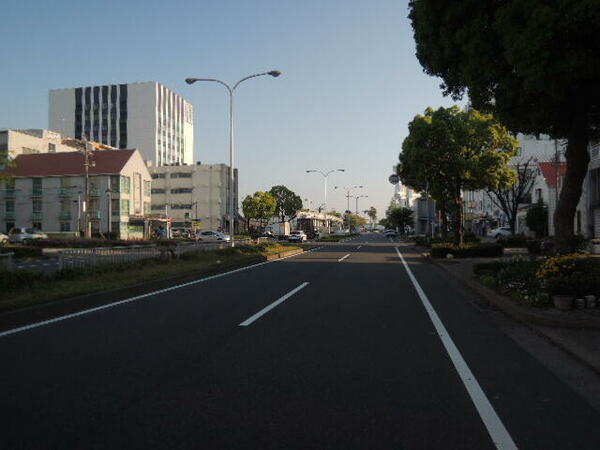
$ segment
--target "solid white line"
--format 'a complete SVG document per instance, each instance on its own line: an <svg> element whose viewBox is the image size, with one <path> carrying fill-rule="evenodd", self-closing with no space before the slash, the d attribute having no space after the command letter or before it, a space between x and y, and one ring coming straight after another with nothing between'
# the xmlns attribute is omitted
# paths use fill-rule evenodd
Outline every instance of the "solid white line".
<svg viewBox="0 0 600 450"><path fill-rule="evenodd" d="M110 308L138 300L155 295L175 290L180 288L202 283L208 281L261 266L267 264L279 261L303 254L303 253L292 255L274 260L262 262L230 271L214 275L208 277L174 286L155 291L108 304L66 315L20 327L0 332L0 338L6 336L58 322Z"/></svg>
<svg viewBox="0 0 600 450"><path fill-rule="evenodd" d="M456 370L479 414L493 442L497 449L517 449L516 445L508 432L458 349L454 343L432 305L404 259L398 247L394 247L405 268L407 273L413 284L423 305L429 316L447 352L451 359Z"/></svg>
<svg viewBox="0 0 600 450"><path fill-rule="evenodd" d="M350 254L348 254L342 257L343 258L338 259L338 262L340 262L344 260L350 256Z"/></svg>
<svg viewBox="0 0 600 450"><path fill-rule="evenodd" d="M259 318L283 302L305 287L310 283L305 282L300 285L280 298L241 323L237 326L247 326L251 324Z"/></svg>

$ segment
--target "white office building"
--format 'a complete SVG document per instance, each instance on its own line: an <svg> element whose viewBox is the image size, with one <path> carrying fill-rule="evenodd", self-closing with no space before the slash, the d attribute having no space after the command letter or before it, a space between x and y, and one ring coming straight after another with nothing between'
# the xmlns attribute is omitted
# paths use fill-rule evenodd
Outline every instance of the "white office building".
<svg viewBox="0 0 600 450"><path fill-rule="evenodd" d="M193 163L193 105L158 82L142 82L126 84L81 87L75 88L51 90L49 94L49 128L64 135L78 139L85 139L120 148L137 148L145 161L152 161L155 166Z"/></svg>
<svg viewBox="0 0 600 450"><path fill-rule="evenodd" d="M152 178L151 196L152 200L151 208L154 215L164 215L171 219L174 227L191 227L194 221L200 229L208 230L229 231L229 185L230 169L228 165L222 164L200 164L199 162L195 165L180 165L156 167L149 167ZM234 199L236 228L239 222L238 203L238 170L234 169Z"/></svg>

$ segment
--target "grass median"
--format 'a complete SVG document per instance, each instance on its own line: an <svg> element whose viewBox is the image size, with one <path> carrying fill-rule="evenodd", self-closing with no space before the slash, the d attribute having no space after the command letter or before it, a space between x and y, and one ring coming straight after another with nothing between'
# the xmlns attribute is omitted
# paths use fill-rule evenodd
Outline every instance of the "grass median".
<svg viewBox="0 0 600 450"><path fill-rule="evenodd" d="M263 243L250 246L246 245L219 250L194 252L182 255L180 259L163 261L152 259L132 263L105 265L82 269L68 269L49 275L40 272L26 271L0 272L0 291L2 295L0 302L0 313L52 302L91 293L127 287L143 283L188 275L202 275L222 272L230 268L246 265L265 260L267 256L301 248L277 243Z"/></svg>

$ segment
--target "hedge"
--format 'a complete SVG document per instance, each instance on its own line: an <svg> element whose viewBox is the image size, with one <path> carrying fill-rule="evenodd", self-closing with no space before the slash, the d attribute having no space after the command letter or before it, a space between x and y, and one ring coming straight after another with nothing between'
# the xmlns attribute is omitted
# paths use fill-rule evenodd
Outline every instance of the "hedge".
<svg viewBox="0 0 600 450"><path fill-rule="evenodd" d="M493 257L502 256L503 252L503 248L500 244L494 243L469 243L461 245L443 243L439 244L433 244L431 250L431 256L435 258L446 258L446 255L451 254L456 258L479 257Z"/></svg>
<svg viewBox="0 0 600 450"><path fill-rule="evenodd" d="M0 247L0 253L14 253L14 258L27 257L42 257L42 248L28 245L27 246L23 245L8 245Z"/></svg>

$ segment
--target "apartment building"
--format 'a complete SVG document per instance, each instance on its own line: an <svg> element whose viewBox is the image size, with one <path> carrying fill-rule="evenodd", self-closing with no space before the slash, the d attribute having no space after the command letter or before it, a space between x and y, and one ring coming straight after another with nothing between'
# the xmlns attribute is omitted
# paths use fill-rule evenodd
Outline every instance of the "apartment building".
<svg viewBox="0 0 600 450"><path fill-rule="evenodd" d="M88 154L89 170L88 174L89 202L85 202L85 152L71 152L24 154L16 156L14 163L7 171L11 177L0 184L1 201L0 210L0 227L7 232L14 227L31 227L47 232L83 232L84 214L89 213L92 233L104 233L108 231L110 222L111 231L123 238L142 238L144 234L144 223L133 223L150 212L151 177L139 151L131 150L91 150Z"/></svg>
<svg viewBox="0 0 600 450"><path fill-rule="evenodd" d="M72 152L81 148L83 144L72 139L65 138L59 133L44 129L26 129L22 130L10 129L5 130L0 130L0 155L6 155L12 159L19 155L26 154ZM94 145L99 147L99 143Z"/></svg>
<svg viewBox="0 0 600 450"><path fill-rule="evenodd" d="M51 90L49 94L49 125L51 129L73 138L91 140L122 149L129 148L136 148L140 150L145 161L153 161L154 166L177 164L192 164L194 143L193 126L193 105L157 81L125 84L81 87L66 89Z"/></svg>
<svg viewBox="0 0 600 450"><path fill-rule="evenodd" d="M202 164L198 162L196 165L175 165L149 168L152 178L152 203L151 208L153 214L163 214L172 219L174 227L190 227L194 221L201 229L206 229L227 231L229 227L229 204L228 206L230 167L224 164ZM234 168L234 199L236 223L236 228L239 220L238 205L238 171Z"/></svg>

